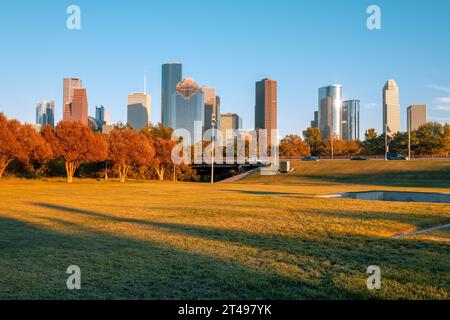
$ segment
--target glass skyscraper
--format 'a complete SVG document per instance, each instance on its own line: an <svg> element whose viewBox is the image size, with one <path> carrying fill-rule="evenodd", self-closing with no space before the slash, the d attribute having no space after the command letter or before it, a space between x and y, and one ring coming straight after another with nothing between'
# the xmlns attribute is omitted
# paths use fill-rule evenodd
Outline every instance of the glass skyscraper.
<svg viewBox="0 0 450 320"><path fill-rule="evenodd" d="M204 94L200 86L190 78L185 79L177 85L176 90L172 97L172 104L173 108L171 113L172 117L171 122L171 126L174 130L181 129L187 130L191 136L191 143L195 143L201 141L202 139L204 127ZM196 129L195 131L196 124L201 126Z"/></svg>
<svg viewBox="0 0 450 320"><path fill-rule="evenodd" d="M319 109L318 122L323 138L327 139L333 136L336 138L342 138L341 130L341 126L342 98L342 85L330 85L332 86L323 87L319 89Z"/></svg>
<svg viewBox="0 0 450 320"><path fill-rule="evenodd" d="M167 63L162 65L162 72L161 95L161 122L164 126L169 127L173 127L172 120L172 113L173 107L172 102L172 98L176 90L177 85L181 82L182 78L182 64L174 62L176 63Z"/></svg>
<svg viewBox="0 0 450 320"><path fill-rule="evenodd" d="M55 102L53 101L41 101L36 104L36 124L40 125L42 128L47 125L54 126L54 118Z"/></svg>
<svg viewBox="0 0 450 320"><path fill-rule="evenodd" d="M359 133L360 131L360 100L349 100L343 102L342 113L342 139L350 141L356 141L360 139Z"/></svg>
<svg viewBox="0 0 450 320"><path fill-rule="evenodd" d="M151 111L151 97L143 92L136 92L138 93L133 93L128 96L127 118L127 122L134 130L139 131L150 127Z"/></svg>

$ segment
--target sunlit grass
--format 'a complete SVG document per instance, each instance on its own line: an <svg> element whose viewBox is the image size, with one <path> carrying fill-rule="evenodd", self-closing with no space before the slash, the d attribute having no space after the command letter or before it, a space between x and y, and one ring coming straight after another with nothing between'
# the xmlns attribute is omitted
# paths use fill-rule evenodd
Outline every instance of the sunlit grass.
<svg viewBox="0 0 450 320"><path fill-rule="evenodd" d="M315 198L316 193L380 188L380 185L325 183L321 186L311 186L282 181L287 177L264 178L278 183L259 185L262 178L256 177L239 184L202 184L143 182L128 182L78 181L72 185L56 181L45 182L8 180L0 181L0 298L53 298L186 299L326 299L365 299L370 298L447 299L450 286L450 250L447 242L438 237L392 239L393 235L418 228L450 223L450 209L448 205L438 204L379 202ZM369 265L380 265L383 274L382 291L368 291L366 285L366 270ZM66 289L67 267L74 264L82 268L82 290L74 293ZM425 187L429 191L445 190Z"/></svg>

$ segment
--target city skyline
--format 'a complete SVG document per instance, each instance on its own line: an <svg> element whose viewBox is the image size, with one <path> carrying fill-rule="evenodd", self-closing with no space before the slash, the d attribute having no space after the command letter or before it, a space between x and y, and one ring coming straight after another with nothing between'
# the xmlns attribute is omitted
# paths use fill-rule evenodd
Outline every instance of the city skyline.
<svg viewBox="0 0 450 320"><path fill-rule="evenodd" d="M83 84L89 91L90 115L94 114L94 105L107 105L111 113L111 122L126 121L127 94L141 87L141 76L144 65L149 67L149 92L153 99L152 122L160 122L160 65L170 60L181 61L186 67L185 72L202 84L216 87L221 98L221 112L236 112L244 119L244 128L253 128L254 80L270 76L279 82L279 122L280 134L297 133L309 126L311 114L317 107L316 89L330 83L339 83L345 86L345 98L361 100L361 136L368 127L383 132L379 114L382 109L381 88L386 79L395 79L401 90L401 130L406 132L406 110L409 105L426 103L429 107L429 121L450 122L450 76L442 71L450 69L449 55L450 47L433 36L435 30L450 31L450 23L444 18L450 4L444 3L439 11L418 2L408 3L408 15L400 4L378 1L383 13L383 30L370 31L365 27L367 3L336 4L328 0L318 4L287 1L270 5L270 10L259 10L253 15L251 4L240 4L241 11L234 14L234 26L229 30L229 23L222 21L213 28L204 31L212 42L190 46L191 39L175 38L180 26L176 18L187 13L194 17L207 17L207 22L212 18L204 13L220 8L220 16L230 14L238 3L233 1L222 4L195 5L195 10L186 5L174 6L172 2L154 4L142 3L140 12L131 11L131 7L111 3L109 15L102 16L100 4L78 1L84 17L81 31L70 31L65 28L65 6L46 3L22 5L18 2L6 4L1 14L0 33L7 49L1 54L5 57L0 64L9 77L0 80L0 84L5 91L0 102L0 110L12 118L18 118L24 122L34 122L33 105L40 100L55 100L55 119L62 119L60 79L72 75L83 79ZM336 50L339 64L324 50L317 49L316 40L329 33L330 21L336 21L335 16L341 17L333 26L336 34L347 34L347 37L328 37ZM278 23L270 33L270 43L266 45L266 35L253 26L255 22L270 17ZM151 41L138 51L126 50L124 44L145 36ZM169 10L175 15L173 25L166 25L161 17ZM418 48L440 47L440 50L406 50L413 39ZM48 25L26 17L38 13ZM392 48L389 61L384 58L383 46ZM421 19L423 12L434 11L434 19ZM19 10L23 15L13 18L5 13ZM192 30L203 30L203 24L191 23ZM139 27L128 16L136 18L142 17ZM25 94L16 94L24 86L29 87ZM72 48L60 54L63 45ZM319 13L323 18L319 24L315 18ZM7 33L11 29L15 29L15 38ZM95 44L102 38L101 49ZM164 49L154 44L165 43ZM40 82L34 81L35 75L39 75ZM422 21L419 26L410 21ZM153 19L142 19L149 16Z"/></svg>

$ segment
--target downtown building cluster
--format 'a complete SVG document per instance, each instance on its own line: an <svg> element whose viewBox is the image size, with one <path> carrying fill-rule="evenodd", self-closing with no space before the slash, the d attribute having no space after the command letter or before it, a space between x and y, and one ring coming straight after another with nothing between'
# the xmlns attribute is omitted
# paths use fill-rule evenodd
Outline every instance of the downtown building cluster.
<svg viewBox="0 0 450 320"><path fill-rule="evenodd" d="M343 85L334 84L319 89L318 96L318 110L314 114L314 119L311 123L311 128L319 128L324 139L340 139L350 141L360 141L360 100L343 100ZM388 80L383 89L382 124L383 132L391 136L401 131L401 111L399 99L399 88L394 80ZM427 123L427 105L410 105L407 110L407 125L408 131L416 130L421 126Z"/></svg>
<svg viewBox="0 0 450 320"><path fill-rule="evenodd" d="M227 131L231 131L236 134L241 134L249 139L249 134L243 130L243 120L237 113L227 113L221 114L221 100L214 87L201 86L189 77L183 78L182 64L177 62L162 64L161 101L161 124L174 130L183 129L190 133L193 143L197 142L202 140L204 132L215 128L225 141ZM107 110L104 106L96 107L95 117L89 117L88 112L88 100L87 89L83 87L82 79L77 78L63 78L63 121L78 121L96 131L108 133L115 127L109 123L109 115ZM277 82L267 78L256 83L255 90L255 130L266 129L269 133L267 139L271 141L270 132L277 128ZM128 95L127 112L127 125L138 131L151 128L151 97L147 92L146 78L144 92L135 92ZM38 130L47 125L55 126L54 113L55 101L42 101L37 103L36 112L36 126Z"/></svg>

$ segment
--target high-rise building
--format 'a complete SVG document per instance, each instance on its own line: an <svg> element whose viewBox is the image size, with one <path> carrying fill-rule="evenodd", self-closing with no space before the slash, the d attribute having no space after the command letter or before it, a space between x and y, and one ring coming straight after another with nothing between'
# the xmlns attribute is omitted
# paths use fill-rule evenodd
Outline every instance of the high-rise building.
<svg viewBox="0 0 450 320"><path fill-rule="evenodd" d="M54 120L55 102L53 101L41 101L36 104L36 124L40 125L43 129L46 125L54 126Z"/></svg>
<svg viewBox="0 0 450 320"><path fill-rule="evenodd" d="M67 102L65 108L65 112L67 111L64 118L65 121L78 121L87 126L88 126L88 107L87 92L85 88L75 88L73 91L72 102Z"/></svg>
<svg viewBox="0 0 450 320"><path fill-rule="evenodd" d="M151 110L151 97L143 92L131 93L128 97L127 116L127 122L134 130L139 131L145 128L150 128Z"/></svg>
<svg viewBox="0 0 450 320"><path fill-rule="evenodd" d="M407 112L407 124L408 132L416 130L423 125L427 123L427 105L412 105L408 107Z"/></svg>
<svg viewBox="0 0 450 320"><path fill-rule="evenodd" d="M237 133L236 131L242 129L242 123L241 119L237 114L233 113L224 113L226 114L221 114L220 119L221 117L221 134L224 141L226 140L227 136L226 137L227 130L233 130L234 133L233 138L235 137Z"/></svg>
<svg viewBox="0 0 450 320"><path fill-rule="evenodd" d="M311 128L318 128L318 113L319 115L318 111L315 111L314 114L314 120L311 121Z"/></svg>
<svg viewBox="0 0 450 320"><path fill-rule="evenodd" d="M63 120L66 121L70 121L72 116L72 114L70 110L70 104L72 101L74 93L74 90L78 88L82 88L82 80L81 80L77 78L64 78L63 83Z"/></svg>
<svg viewBox="0 0 450 320"><path fill-rule="evenodd" d="M213 115L215 115L216 124L215 127L218 130L220 130L220 124L221 120L220 113L220 97L216 96L216 89L209 87L203 87L202 90L204 94L205 105L204 116L205 116L204 123L204 130L206 131L212 128L212 123Z"/></svg>
<svg viewBox="0 0 450 320"><path fill-rule="evenodd" d="M342 125L341 132L343 141L344 140L352 141L356 141L360 139L359 133L360 131L360 100L349 100L343 102L342 113Z"/></svg>
<svg viewBox="0 0 450 320"><path fill-rule="evenodd" d="M383 131L384 133L388 132L388 135L392 135L396 133L400 132L401 121L400 116L399 90L399 88L394 80L388 80L386 84L383 89Z"/></svg>
<svg viewBox="0 0 450 320"><path fill-rule="evenodd" d="M318 126L322 134L323 138L327 139L332 136L336 138L341 138L341 124L342 118L341 114L342 110L343 94L343 86L334 84L329 86L323 87L319 89L319 97Z"/></svg>
<svg viewBox="0 0 450 320"><path fill-rule="evenodd" d="M175 62L173 63L167 63L162 65L162 74L161 97L161 122L164 126L168 127L172 127L172 122L171 124L173 107L172 104L173 100L173 96L176 90L177 85L182 81L182 64Z"/></svg>
<svg viewBox="0 0 450 320"><path fill-rule="evenodd" d="M174 130L179 129L187 130L191 136L191 143L202 142L204 126L204 94L200 86L190 78L186 78L176 86L176 92L173 94L171 116L172 114L171 126Z"/></svg>
<svg viewBox="0 0 450 320"><path fill-rule="evenodd" d="M103 125L107 125L109 122L109 114L106 108L103 105L99 107L97 106L96 105L95 118L95 119L100 129L101 127L102 129Z"/></svg>
<svg viewBox="0 0 450 320"><path fill-rule="evenodd" d="M269 78L256 82L255 107L255 130L266 129L267 131L267 145L272 145L272 141L278 139L278 137L272 137L272 130L277 128L277 81L273 80Z"/></svg>

